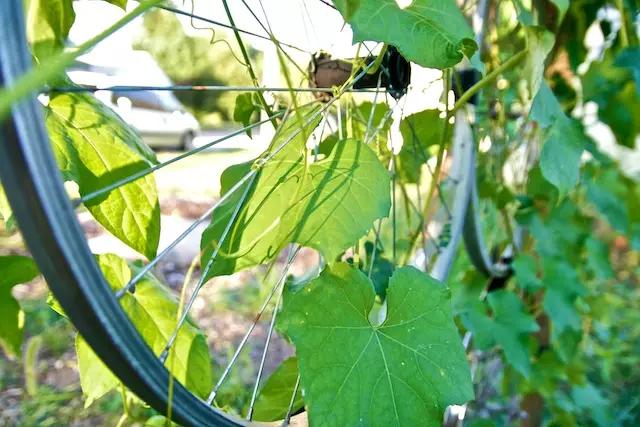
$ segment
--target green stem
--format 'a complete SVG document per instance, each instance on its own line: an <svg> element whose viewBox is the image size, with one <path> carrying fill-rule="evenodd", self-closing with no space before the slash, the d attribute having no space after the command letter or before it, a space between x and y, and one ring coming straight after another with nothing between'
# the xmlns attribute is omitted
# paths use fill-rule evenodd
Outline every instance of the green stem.
<svg viewBox="0 0 640 427"><path fill-rule="evenodd" d="M623 0L615 0L616 8L620 11L621 17L621 27L619 31L621 45L623 49L629 46L629 42L628 33L626 25L626 18L625 16Z"/></svg>
<svg viewBox="0 0 640 427"><path fill-rule="evenodd" d="M149 9L165 0L147 0L141 2L136 8L121 18L108 28L91 39L82 44L72 51L61 52L61 53L44 62L40 67L34 68L19 78L11 86L0 89L0 120L3 120L9 113L12 105L30 93L41 88L53 78L63 72L79 56L85 53L101 41L105 39L118 30Z"/></svg>
<svg viewBox="0 0 640 427"><path fill-rule="evenodd" d="M121 417L116 425L116 427L120 427L124 426L124 424L128 418L128 416L125 412Z"/></svg>
<svg viewBox="0 0 640 427"><path fill-rule="evenodd" d="M368 74L375 74L379 68L382 62L388 47L388 43L384 43L380 52L377 57L375 62L373 66L367 73Z"/></svg>
<svg viewBox="0 0 640 427"><path fill-rule="evenodd" d="M528 51L527 48L512 57L504 63L483 78L477 83L466 91L457 101L447 115L448 118L454 116L457 111L463 106L478 92L494 81L499 75L512 68L516 65L527 55Z"/></svg>
<svg viewBox="0 0 640 427"><path fill-rule="evenodd" d="M227 0L223 0L223 5L230 24L234 29L234 34L239 46L252 81L255 86L259 88L259 83L254 71L249 57L239 32L235 24L228 6ZM268 116L272 116L273 114L269 106L266 101L262 92L257 92L258 99ZM275 129L277 129L277 121L272 117L271 122Z"/></svg>

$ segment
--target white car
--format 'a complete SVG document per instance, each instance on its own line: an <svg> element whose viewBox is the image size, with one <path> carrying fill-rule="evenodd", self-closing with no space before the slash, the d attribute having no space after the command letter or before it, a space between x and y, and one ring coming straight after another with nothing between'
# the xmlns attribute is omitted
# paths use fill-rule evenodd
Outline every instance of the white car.
<svg viewBox="0 0 640 427"><path fill-rule="evenodd" d="M140 133L145 143L154 148L192 149L194 140L200 131L199 124L193 115L187 112L172 91L129 90L134 86L148 86L169 87L173 83L145 51L136 56L135 66L127 67L111 67L78 61L67 73L74 83L98 88L94 95L119 114L123 119ZM101 90L116 86L120 86L123 90Z"/></svg>

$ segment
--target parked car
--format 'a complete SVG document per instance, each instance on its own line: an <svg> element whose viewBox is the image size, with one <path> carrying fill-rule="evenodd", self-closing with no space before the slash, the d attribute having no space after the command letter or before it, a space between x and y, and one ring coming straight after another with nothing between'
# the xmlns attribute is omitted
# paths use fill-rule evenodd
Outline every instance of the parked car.
<svg viewBox="0 0 640 427"><path fill-rule="evenodd" d="M189 113L171 91L166 91L96 90L95 96L119 114L123 119L140 133L145 143L153 148L170 148L186 150L194 147L193 143L200 130L198 122L193 115ZM127 67L111 67L79 61L67 72L73 83L99 88L107 88L117 86L171 86L172 82L146 52L140 52L140 56L136 56L135 64Z"/></svg>

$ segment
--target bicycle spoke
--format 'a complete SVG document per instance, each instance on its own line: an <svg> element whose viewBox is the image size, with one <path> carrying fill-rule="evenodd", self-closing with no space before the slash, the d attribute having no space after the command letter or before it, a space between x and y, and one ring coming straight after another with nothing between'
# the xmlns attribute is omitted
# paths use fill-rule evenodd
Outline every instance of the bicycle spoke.
<svg viewBox="0 0 640 427"><path fill-rule="evenodd" d="M377 98L380 91L381 82L382 78L382 74L379 74L378 77L376 90L373 101L371 110L369 116L364 139L365 141L365 145L368 138L368 137L372 124L377 104Z"/></svg>
<svg viewBox="0 0 640 427"><path fill-rule="evenodd" d="M201 222L208 217L211 213L234 193L249 179L257 173L259 168L251 170L242 178L193 224L189 227L175 240L155 258L148 264L140 270L138 274L133 277L128 284L116 292L116 298L120 298L130 289L181 241L189 235L196 227ZM263 165L270 160L301 132L303 128L313 121L317 117L325 112L339 97L335 97L324 105L323 108L310 116L305 123L263 159L262 160ZM370 66L364 69L347 87L354 85L368 70L374 64L370 64ZM205 276L206 272L202 274Z"/></svg>
<svg viewBox="0 0 640 427"><path fill-rule="evenodd" d="M220 378L217 382L207 399L207 404L212 405L219 390L240 353L246 344L250 336L275 293L278 289L281 283L284 285L288 272L300 249L300 246L294 253L290 254L288 262L283 271L279 279L273 287L262 305L260 310L256 315L252 324L243 337L230 361L225 368Z"/></svg>
<svg viewBox="0 0 640 427"><path fill-rule="evenodd" d="M42 93L61 93L111 91L127 92L134 91L213 91L246 92L287 92L291 91L295 92L310 93L316 92L331 93L335 92L333 88L298 88L276 87L235 86L211 85L196 85L192 86L186 85L158 86L138 86L128 85L106 86L102 87L95 86L81 85L70 87L57 87L42 91ZM351 88L343 91L349 93L373 93L377 91L371 89L357 89Z"/></svg>
<svg viewBox="0 0 640 427"><path fill-rule="evenodd" d="M163 351L159 357L161 364L165 362L171 348L181 328L185 321L201 287L203 286L207 271L204 271L199 280L193 293L184 309L182 314ZM216 247L209 262L206 267L210 267L213 261L218 255L220 246L224 243L228 234L248 195L257 175L254 174L248 184L240 200L237 204L231 216L231 218L224 230L219 240L218 247ZM185 282L185 287L189 284Z"/></svg>
<svg viewBox="0 0 640 427"><path fill-rule="evenodd" d="M259 388L269 347L281 301L282 301L283 294L285 287L286 280L285 280L288 269L291 266L293 258L299 253L300 247L299 245L295 252L292 250L289 256L289 261L282 278L280 281L279 292L273 311L271 321L265 342L265 347L263 351L261 360L249 407L246 418L249 422L252 420L253 411Z"/></svg>
<svg viewBox="0 0 640 427"><path fill-rule="evenodd" d="M245 127L230 134L173 158L167 161L154 166L131 175L73 201L74 209L80 205L112 191L122 186L132 182L169 165L198 153L227 140L244 133L247 130L255 128L274 119L282 116L285 112L280 112L264 120Z"/></svg>
<svg viewBox="0 0 640 427"><path fill-rule="evenodd" d="M285 427L289 425L295 401L295 398L297 394L299 388L300 382L300 374L298 374L295 386L294 387L291 400L285 417L282 424L282 427Z"/></svg>

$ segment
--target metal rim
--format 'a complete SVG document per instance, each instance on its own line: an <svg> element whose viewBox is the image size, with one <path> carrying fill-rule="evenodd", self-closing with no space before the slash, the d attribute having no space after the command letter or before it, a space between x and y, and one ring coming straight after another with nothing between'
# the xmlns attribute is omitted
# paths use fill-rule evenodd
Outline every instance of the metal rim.
<svg viewBox="0 0 640 427"><path fill-rule="evenodd" d="M11 115L2 122L0 145L0 177L26 243L50 288L77 329L115 375L152 407L162 413L167 409L169 373L142 339L120 306L93 258L62 183L62 178L51 150L40 104L33 93L12 107ZM0 84L9 86L32 66L25 35L22 1L16 0L0 2L0 72ZM177 382L173 392L174 420L185 425L237 426L246 424L207 405Z"/></svg>

